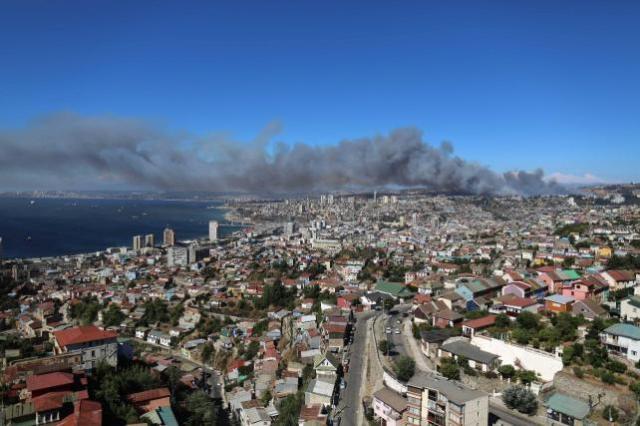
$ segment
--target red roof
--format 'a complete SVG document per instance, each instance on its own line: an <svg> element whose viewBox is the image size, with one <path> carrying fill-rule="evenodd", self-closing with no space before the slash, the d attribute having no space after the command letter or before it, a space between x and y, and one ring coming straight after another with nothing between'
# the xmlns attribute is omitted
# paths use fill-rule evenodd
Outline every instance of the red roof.
<svg viewBox="0 0 640 426"><path fill-rule="evenodd" d="M536 300L529 298L523 298L511 295L507 295L500 298L499 299L504 305L518 307L522 308L526 307L531 306L537 303Z"/></svg>
<svg viewBox="0 0 640 426"><path fill-rule="evenodd" d="M34 406L35 412L40 412L52 410L61 408L63 405L64 396L72 394L72 392L66 391L61 391L59 392L50 392L32 399Z"/></svg>
<svg viewBox="0 0 640 426"><path fill-rule="evenodd" d="M27 389L31 392L50 388L74 384L74 377L72 373L56 372L51 373L29 376L26 381L27 385Z"/></svg>
<svg viewBox="0 0 640 426"><path fill-rule="evenodd" d="M345 333L346 331L346 326L347 325L343 324L330 323L328 324L323 325L323 328L326 332L331 333Z"/></svg>
<svg viewBox="0 0 640 426"><path fill-rule="evenodd" d="M491 326L495 323L496 315L488 315L483 317L475 319L465 321L461 324L464 326L475 329L478 329Z"/></svg>
<svg viewBox="0 0 640 426"><path fill-rule="evenodd" d="M57 426L102 426L102 407L99 402L88 400L76 401L75 406L74 413L67 417L57 424Z"/></svg>
<svg viewBox="0 0 640 426"><path fill-rule="evenodd" d="M131 394L126 397L131 403L136 404L144 403L145 402L163 398L170 396L170 392L168 388L162 387Z"/></svg>
<svg viewBox="0 0 640 426"><path fill-rule="evenodd" d="M241 367L245 366L245 361L240 359L236 359L231 362L227 369L228 372L231 372Z"/></svg>
<svg viewBox="0 0 640 426"><path fill-rule="evenodd" d="M69 345L78 344L102 340L113 339L117 337L117 332L104 330L92 325L87 326L82 326L59 331L53 333L60 347L65 347Z"/></svg>

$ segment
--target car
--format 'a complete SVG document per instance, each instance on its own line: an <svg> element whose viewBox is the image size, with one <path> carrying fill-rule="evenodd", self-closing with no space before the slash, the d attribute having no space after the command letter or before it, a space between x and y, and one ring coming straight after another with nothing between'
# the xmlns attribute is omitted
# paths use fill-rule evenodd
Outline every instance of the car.
<svg viewBox="0 0 640 426"><path fill-rule="evenodd" d="M402 321L399 319L397 320L397 324L401 324Z"/></svg>
<svg viewBox="0 0 640 426"><path fill-rule="evenodd" d="M391 333L392 331L390 327L387 327L386 329L386 333Z"/></svg>
<svg viewBox="0 0 640 426"><path fill-rule="evenodd" d="M400 330L396 328L394 332L396 333L394 334L400 334Z"/></svg>
<svg viewBox="0 0 640 426"><path fill-rule="evenodd" d="M341 390L344 390L345 389L347 384L345 383L347 382L343 380L345 379L341 380L340 387Z"/></svg>

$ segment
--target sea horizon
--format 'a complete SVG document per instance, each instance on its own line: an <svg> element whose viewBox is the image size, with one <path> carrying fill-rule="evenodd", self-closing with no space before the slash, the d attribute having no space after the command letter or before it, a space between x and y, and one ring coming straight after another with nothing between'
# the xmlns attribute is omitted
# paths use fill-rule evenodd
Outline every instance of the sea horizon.
<svg viewBox="0 0 640 426"><path fill-rule="evenodd" d="M206 200L179 200L104 198L52 198L0 197L0 237L2 241L2 259L25 259L79 255L103 251L112 247L131 247L133 235L153 234L156 245L162 244L162 232L167 227L174 230L178 241L202 238L208 234L208 220L216 220L226 225L224 204L220 201ZM219 233L223 237L240 228L233 226L222 226Z"/></svg>

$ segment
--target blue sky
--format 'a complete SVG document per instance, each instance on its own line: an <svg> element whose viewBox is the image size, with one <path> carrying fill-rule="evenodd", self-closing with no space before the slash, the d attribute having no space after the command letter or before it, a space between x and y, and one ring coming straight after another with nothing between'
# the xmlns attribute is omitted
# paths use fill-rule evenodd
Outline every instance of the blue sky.
<svg viewBox="0 0 640 426"><path fill-rule="evenodd" d="M549 173L590 174L612 181L640 179L637 164L640 154L640 1L496 1L444 2L244 1L218 2L32 1L3 1L0 7L0 128L17 128L37 116L63 110L89 115L104 114L151 119L172 128L201 133L224 131L247 141L275 119L284 126L278 139L288 143L333 144L342 139L384 133L401 126L419 126L430 142L452 141L458 155L501 171L542 167Z"/></svg>

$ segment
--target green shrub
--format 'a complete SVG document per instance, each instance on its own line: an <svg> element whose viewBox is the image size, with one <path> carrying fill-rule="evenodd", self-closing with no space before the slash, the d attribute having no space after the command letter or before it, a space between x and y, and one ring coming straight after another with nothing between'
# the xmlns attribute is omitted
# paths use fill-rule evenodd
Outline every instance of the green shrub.
<svg viewBox="0 0 640 426"><path fill-rule="evenodd" d="M607 384L611 384L615 383L615 375L609 371L605 370L604 369L600 375L600 377L601 381Z"/></svg>
<svg viewBox="0 0 640 426"><path fill-rule="evenodd" d="M527 414L532 414L537 411L538 403L536 396L528 388L521 386L513 386L503 391L502 398L506 406L512 409L516 409L521 412Z"/></svg>
<svg viewBox="0 0 640 426"><path fill-rule="evenodd" d="M584 379L584 374L583 370L579 367L577 367L577 366L573 368L574 375L578 378L582 379L583 377Z"/></svg>

